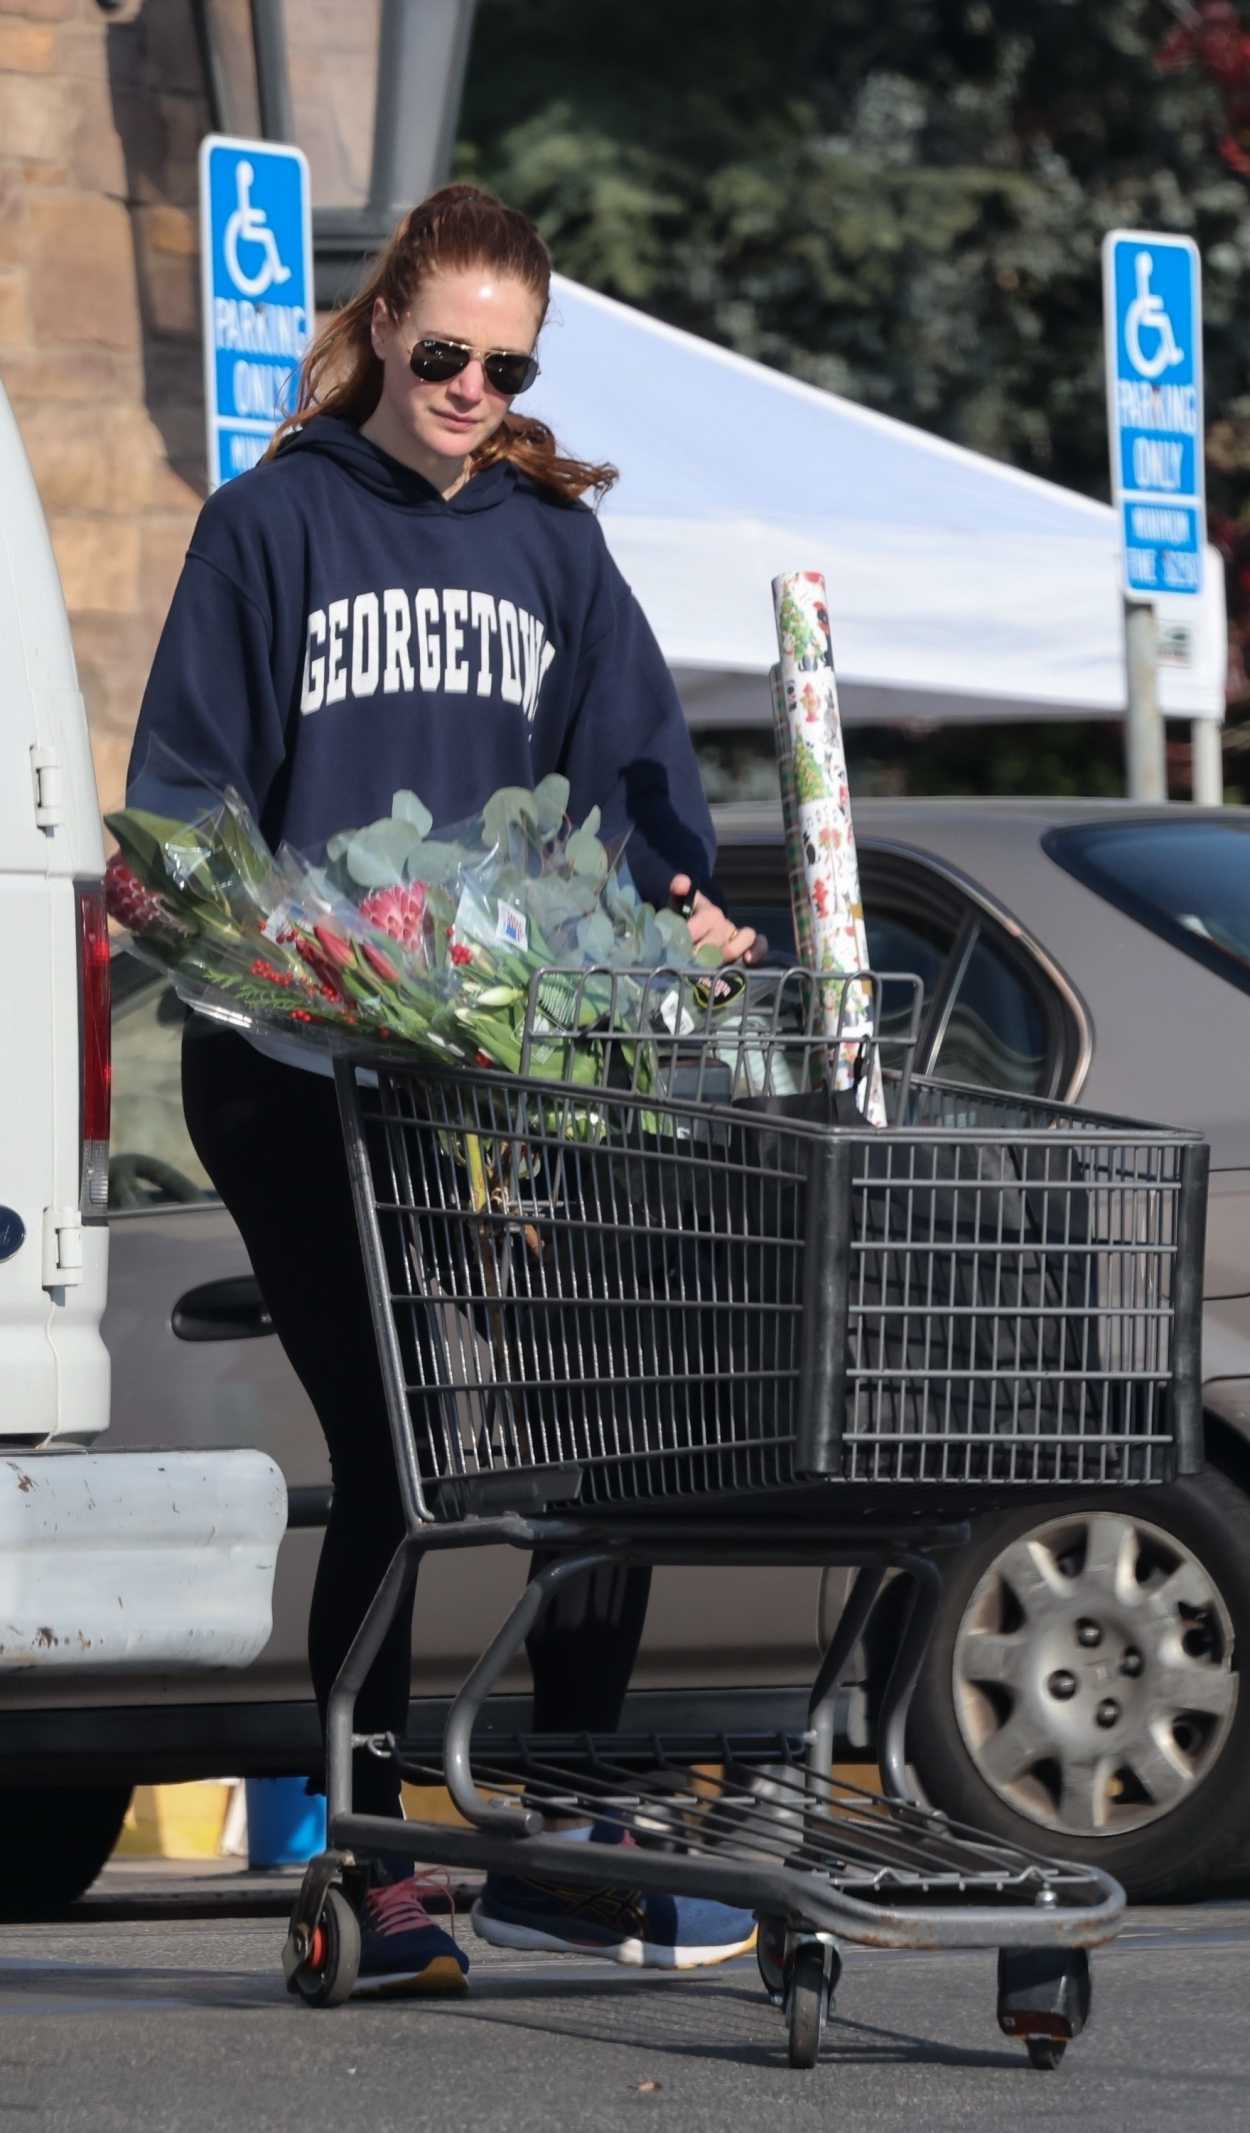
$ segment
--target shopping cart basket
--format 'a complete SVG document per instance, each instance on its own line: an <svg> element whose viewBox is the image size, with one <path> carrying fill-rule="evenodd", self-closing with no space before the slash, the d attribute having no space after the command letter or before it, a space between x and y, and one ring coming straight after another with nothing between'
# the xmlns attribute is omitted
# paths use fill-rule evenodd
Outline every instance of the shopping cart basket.
<svg viewBox="0 0 1250 2133"><path fill-rule="evenodd" d="M330 1850L308 1868L284 1958L293 1988L318 2005L347 1996L355 1977L362 1856L400 1850L433 1862L722 1898L757 1909L764 1981L787 2011L793 2063L811 2064L837 1969L836 1938L887 1946L998 1946L1000 2023L1053 2065L1089 2009L1088 1950L1114 1933L1124 1897L1106 1874L1050 1860L958 1827L907 1798L904 1727L941 1581L935 1556L961 1539L967 1509L1025 1486L1162 1481L1199 1463L1199 1272L1205 1209L1205 1148L1193 1137L1038 1102L922 1082L910 1072L918 1006L914 981L862 979L877 1001L891 1122L871 1130L856 1108L870 1053L828 1026L841 982L803 974L547 973L532 984L519 1076L363 1054L341 1058L335 1072L408 1529L331 1697L327 1735ZM815 1683L802 1740L531 1741L474 1755L474 1721L555 1588L601 1563L850 1564L859 1574ZM353 1732L354 1699L423 1549L502 1541L554 1551L454 1700L439 1766ZM910 1606L880 1715L883 1797L861 1793L831 1778L832 1710L845 1665L890 1570L910 1579ZM391 1753L421 1782L445 1781L469 1830L392 1823L351 1811L352 1753ZM565 1843L545 1832L544 1811L629 1830L635 1844Z"/></svg>

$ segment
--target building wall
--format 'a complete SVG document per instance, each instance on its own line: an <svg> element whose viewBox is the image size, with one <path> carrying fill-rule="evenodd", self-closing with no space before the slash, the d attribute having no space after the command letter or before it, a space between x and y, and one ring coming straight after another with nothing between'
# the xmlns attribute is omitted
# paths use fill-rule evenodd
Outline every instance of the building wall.
<svg viewBox="0 0 1250 2133"><path fill-rule="evenodd" d="M12 401L48 515L74 632L104 805L116 804L143 681L204 487L195 219L197 146L208 125L197 50L186 0L160 0L132 22L102 12L94 0L0 0L0 376Z"/></svg>
<svg viewBox="0 0 1250 2133"><path fill-rule="evenodd" d="M11 399L48 515L72 624L103 806L117 805L144 680L206 484L199 302L197 155L210 118L189 0L121 0L107 12L95 0L0 0L0 377ZM297 128L311 158L315 201L342 205L362 197L372 107L378 0L287 0ZM246 0L215 0L238 131L257 127Z"/></svg>

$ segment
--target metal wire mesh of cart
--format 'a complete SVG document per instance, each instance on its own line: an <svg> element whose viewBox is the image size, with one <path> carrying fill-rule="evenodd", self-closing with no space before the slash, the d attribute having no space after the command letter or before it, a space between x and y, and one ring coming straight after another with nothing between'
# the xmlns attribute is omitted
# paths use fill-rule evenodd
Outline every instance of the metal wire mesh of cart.
<svg viewBox="0 0 1250 2133"><path fill-rule="evenodd" d="M1084 1869L1020 1849L913 1803L892 1801L834 1771L817 1777L805 1770L805 1745L782 1735L655 1736L517 1736L474 1753L474 1779L489 1798L519 1798L550 1816L588 1818L601 1842L626 1833L641 1847L700 1857L735 1858L811 1871L867 1902L1027 1904L1045 1887L1066 1904L1097 1903L1103 1893ZM441 1763L404 1757L408 1780L428 1787L442 1783Z"/></svg>
<svg viewBox="0 0 1250 2133"><path fill-rule="evenodd" d="M800 973L747 980L726 1000L712 980L648 980L643 993L595 1002L584 975L535 985L522 1077L376 1062L376 1088L351 1066L339 1069L344 1121L404 1488L412 1516L445 1518L508 1505L612 1505L777 1491L805 1481L990 1484L1158 1479L1197 1460L1199 1296L1206 1151L1193 1138L1069 1110L911 1082L907 1047L896 1056L890 1127L865 1128L853 1101L820 1085L832 1041L820 1018L829 982Z"/></svg>
<svg viewBox="0 0 1250 2133"><path fill-rule="evenodd" d="M854 1140L851 1189L847 1396L842 1473L855 1481L1053 1483L1163 1480L1198 1463L1200 1273L1205 1215L1206 1149L1191 1135L1125 1124L1068 1107L916 1080L910 1084L889 1133Z"/></svg>

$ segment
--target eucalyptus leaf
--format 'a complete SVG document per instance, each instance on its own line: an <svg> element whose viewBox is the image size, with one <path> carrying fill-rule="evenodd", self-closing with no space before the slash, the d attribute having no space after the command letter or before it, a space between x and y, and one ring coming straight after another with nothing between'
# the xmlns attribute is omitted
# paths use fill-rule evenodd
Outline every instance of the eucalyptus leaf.
<svg viewBox="0 0 1250 2133"><path fill-rule="evenodd" d="M656 923L654 913L648 909L642 923L638 943L638 960L640 967L654 969L669 959L665 941Z"/></svg>
<svg viewBox="0 0 1250 2133"><path fill-rule="evenodd" d="M563 877L550 875L529 883L527 902L529 914L553 943L560 930L572 926L595 910L597 903L596 884L588 877Z"/></svg>
<svg viewBox="0 0 1250 2133"><path fill-rule="evenodd" d="M353 835L346 853L347 871L353 881L367 888L395 885L403 878L405 863L415 846L422 842L411 825L400 820L385 818Z"/></svg>
<svg viewBox="0 0 1250 2133"><path fill-rule="evenodd" d="M551 773L542 779L533 793L537 824L544 836L558 833L566 818L570 793L569 779L559 774Z"/></svg>
<svg viewBox="0 0 1250 2133"><path fill-rule="evenodd" d="M577 934L579 950L586 961L593 963L601 962L611 956L616 940L615 931L608 916L600 908L579 923Z"/></svg>
<svg viewBox="0 0 1250 2133"><path fill-rule="evenodd" d="M433 814L414 791L402 789L393 793L391 809L392 816L413 826L421 839L427 837L433 825Z"/></svg>
<svg viewBox="0 0 1250 2133"><path fill-rule="evenodd" d="M596 804L590 810L580 828L580 833L594 837L598 837L602 821L602 809Z"/></svg>
<svg viewBox="0 0 1250 2133"><path fill-rule="evenodd" d="M454 883L466 863L467 855L460 845L435 839L414 842L409 854L407 863L409 878L422 880L428 885Z"/></svg>
<svg viewBox="0 0 1250 2133"><path fill-rule="evenodd" d="M564 847L567 862L577 874L601 881L608 873L608 857L604 847L597 837L584 828L573 833Z"/></svg>
<svg viewBox="0 0 1250 2133"><path fill-rule="evenodd" d="M643 907L634 887L615 873L610 873L603 884L602 897L603 907L617 927L636 935L640 927Z"/></svg>
<svg viewBox="0 0 1250 2133"><path fill-rule="evenodd" d="M692 959L693 949L688 925L678 914L669 910L660 910L655 913L653 924L664 942L666 952L675 960L687 964Z"/></svg>
<svg viewBox="0 0 1250 2133"><path fill-rule="evenodd" d="M331 863L335 863L344 857L356 832L345 831L336 833L328 839L326 847L326 858Z"/></svg>
<svg viewBox="0 0 1250 2133"><path fill-rule="evenodd" d="M493 795L482 811L483 832L489 845L509 847L511 833L515 828L524 832L538 828L538 813L534 793L526 788L503 787Z"/></svg>

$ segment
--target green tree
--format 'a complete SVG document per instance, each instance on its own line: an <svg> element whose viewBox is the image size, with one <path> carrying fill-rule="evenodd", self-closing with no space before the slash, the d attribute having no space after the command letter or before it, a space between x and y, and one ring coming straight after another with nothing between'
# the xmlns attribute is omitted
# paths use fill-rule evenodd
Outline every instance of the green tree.
<svg viewBox="0 0 1250 2133"><path fill-rule="evenodd" d="M1250 294L1250 232L1246 177L1222 151L1237 134L1227 81L1184 36L1214 11L1241 22L1225 0L859 0L773 0L636 0L626 9L586 8L583 0L483 0L465 104L461 165L534 214L567 273L675 323L862 402L1094 495L1108 493L1098 251L1114 225L1160 227L1194 235L1204 256L1208 411L1213 415L1212 500L1217 526L1235 531L1250 500L1250 426L1242 327Z"/></svg>

